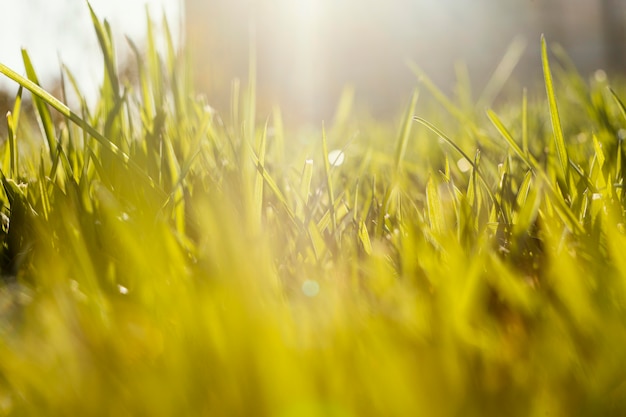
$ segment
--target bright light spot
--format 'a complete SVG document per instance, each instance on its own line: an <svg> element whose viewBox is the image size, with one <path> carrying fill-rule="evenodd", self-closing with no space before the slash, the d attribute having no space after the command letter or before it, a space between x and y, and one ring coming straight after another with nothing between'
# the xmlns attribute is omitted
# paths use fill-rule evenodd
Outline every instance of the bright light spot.
<svg viewBox="0 0 626 417"><path fill-rule="evenodd" d="M339 166L343 164L345 157L344 153L340 150L331 150L328 155L328 159L331 165L334 166Z"/></svg>
<svg viewBox="0 0 626 417"><path fill-rule="evenodd" d="M472 165L467 159L463 158L462 158L457 161L457 165L459 169L463 172L467 172L471 170L472 169Z"/></svg>
<svg viewBox="0 0 626 417"><path fill-rule="evenodd" d="M125 295L127 295L129 291L128 288L127 288L123 286L118 284L117 287L118 290L120 294Z"/></svg>
<svg viewBox="0 0 626 417"><path fill-rule="evenodd" d="M599 193L595 193L593 194L592 195L592 200L600 200L602 197L603 196Z"/></svg>
<svg viewBox="0 0 626 417"><path fill-rule="evenodd" d="M606 81L607 79L607 75L605 71L601 69L595 70L594 77L596 81L601 83Z"/></svg>
<svg viewBox="0 0 626 417"><path fill-rule="evenodd" d="M313 163L313 159L306 159L305 162L305 164L310 165L314 164Z"/></svg>
<svg viewBox="0 0 626 417"><path fill-rule="evenodd" d="M320 286L318 282L314 280L305 280L302 286L302 291L306 296L310 297L314 297L318 294L320 290Z"/></svg>

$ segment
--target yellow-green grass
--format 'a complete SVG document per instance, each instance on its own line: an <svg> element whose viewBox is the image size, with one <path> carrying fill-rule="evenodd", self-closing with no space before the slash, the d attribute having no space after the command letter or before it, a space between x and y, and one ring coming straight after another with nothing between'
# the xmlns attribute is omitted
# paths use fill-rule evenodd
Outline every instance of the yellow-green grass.
<svg viewBox="0 0 626 417"><path fill-rule="evenodd" d="M152 26L146 51L136 48L138 81L132 85L118 77L109 27L92 15L103 53L105 73L98 105L73 111L40 87L27 53L23 52L27 79L0 64L0 72L21 85L0 149L3 226L1 236L2 282L0 286L0 415L145 416L205 415L210 416L618 416L626 414L626 245L622 140L626 135L625 91L598 80L587 82L571 71L559 71L553 79L546 43L542 40L546 92L520 92L519 103L511 101L495 110L467 106L446 97L423 75L398 125L355 117L347 94L335 119L305 142L294 132L284 131L279 109L266 116L255 111L255 82L234 97L232 115L220 117L192 90L186 57L174 49L166 30L164 55L157 53ZM37 123L20 114L23 89L33 92ZM83 97L66 70L64 87Z"/></svg>

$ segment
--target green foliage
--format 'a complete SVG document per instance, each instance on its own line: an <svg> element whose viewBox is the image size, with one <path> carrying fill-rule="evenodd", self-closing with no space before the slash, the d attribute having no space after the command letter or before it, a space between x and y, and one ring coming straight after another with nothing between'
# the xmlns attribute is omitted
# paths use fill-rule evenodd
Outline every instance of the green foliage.
<svg viewBox="0 0 626 417"><path fill-rule="evenodd" d="M570 71L553 80L546 44L542 41L546 97L523 96L520 106L510 104L483 114L481 106L490 103L520 51L510 54L474 109L469 93L450 100L413 64L424 88L443 108L432 111L432 98L414 93L398 127L365 119L355 126L349 91L342 100L333 126L321 129L311 141L297 142L295 132L285 132L278 109L261 124L256 119L254 76L242 98L235 83L229 124L192 91L184 53L175 51L166 25L164 54L159 54L152 24L145 53L133 45L139 79L135 86L118 76L109 26L92 14L106 69L98 105L73 111L40 87L25 51L26 79L0 63L0 72L21 85L2 146L1 170L0 415L193 415L328 416L487 415L618 416L626 414L626 256L623 140L626 115L619 88L609 89L604 80L586 83ZM40 131L20 112L22 88L33 93ZM62 117L55 125L50 108ZM329 156L335 148L345 160Z"/></svg>

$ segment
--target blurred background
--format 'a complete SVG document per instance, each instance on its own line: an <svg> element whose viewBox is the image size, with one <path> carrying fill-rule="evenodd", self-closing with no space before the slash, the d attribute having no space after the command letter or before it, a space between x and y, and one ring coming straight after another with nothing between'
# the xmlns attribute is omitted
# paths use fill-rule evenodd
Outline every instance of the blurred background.
<svg viewBox="0 0 626 417"><path fill-rule="evenodd" d="M260 112L268 112L272 105L280 104L287 121L317 124L331 118L342 88L347 85L353 85L357 103L376 117L394 116L405 103L418 80L407 64L407 60L417 63L444 91L453 92L459 62L465 63L476 97L481 93L496 67L509 50L510 62L520 59L507 85L513 88L535 84L542 77L539 48L543 32L550 44L561 44L584 76L601 69L610 75L626 72L626 0L263 0L155 0L148 2L153 18L158 18L164 9L176 33L187 39L194 61L195 81L199 89L208 95L210 103L220 111L228 112L233 77L246 82L251 45L256 49L258 93ZM101 77L98 48L84 0L0 0L4 18L0 30L0 61L21 71L19 47L27 47L46 83L54 83L59 74L58 65L60 59L74 71L85 89L97 91L94 86ZM110 20L115 32L128 34L139 43L145 28L145 0L93 0L92 4L99 15ZM0 80L0 88L14 96L17 87ZM120 55L124 56L125 48L119 48Z"/></svg>

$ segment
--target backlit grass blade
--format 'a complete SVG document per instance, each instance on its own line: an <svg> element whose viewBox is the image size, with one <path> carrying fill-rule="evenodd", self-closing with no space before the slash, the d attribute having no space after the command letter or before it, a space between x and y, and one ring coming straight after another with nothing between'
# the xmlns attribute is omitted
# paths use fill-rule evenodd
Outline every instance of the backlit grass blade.
<svg viewBox="0 0 626 417"><path fill-rule="evenodd" d="M37 84L23 77L0 62L0 73L6 76L19 84L28 90L35 96L39 98L63 115L86 132L95 139L109 152L131 167L142 179L146 181L153 187L155 187L154 181L140 168L130 159L129 155L120 150L120 148L104 136L82 118L72 111L66 105L46 91Z"/></svg>
<svg viewBox="0 0 626 417"><path fill-rule="evenodd" d="M475 164L474 160L469 157L459 146L440 130L431 123L420 117L415 116L413 119L426 127L434 133L445 142L456 150L472 167L476 172L480 181L492 202L496 205L496 210L503 215L504 214L491 189L488 182Z"/></svg>
<svg viewBox="0 0 626 417"><path fill-rule="evenodd" d="M42 100L40 97L34 96L33 99L42 127L43 132L51 155L56 151L56 133L50 112L46 105L45 100ZM28 79L38 86L40 84L30 58L26 50L22 48L22 55L25 68Z"/></svg>
<svg viewBox="0 0 626 417"><path fill-rule="evenodd" d="M358 236L361 243L363 249L367 255L372 255L372 247L367 228L363 221L358 221Z"/></svg>
<svg viewBox="0 0 626 417"><path fill-rule="evenodd" d="M445 229L445 220L443 210L442 201L439 194L438 185L434 180L432 173L428 179L426 192L427 206L427 211L429 222L431 229L435 235L440 235Z"/></svg>
<svg viewBox="0 0 626 417"><path fill-rule="evenodd" d="M110 35L110 30L107 30L106 26L102 24L89 3L87 1L92 21L103 56L105 67L105 80L109 81L114 102L119 101L119 94L120 90L114 53Z"/></svg>
<svg viewBox="0 0 626 417"><path fill-rule="evenodd" d="M530 168L534 170L535 169L535 165L532 161L527 153L522 149L517 144L507 129L493 110L489 109L487 111L487 115L489 119L509 145L525 164Z"/></svg>
<svg viewBox="0 0 626 417"><path fill-rule="evenodd" d="M10 163L10 167L9 174L11 178L17 178L19 174L19 156L17 144L17 136L20 112L21 110L22 96L23 88L21 85L16 96L12 112L7 113L7 122L9 141Z"/></svg>
<svg viewBox="0 0 626 417"><path fill-rule="evenodd" d="M288 216L291 221L295 224L296 217L292 210L289 206L288 201L280 189L275 181L263 165L260 165L259 158L251 148L248 152L252 160L253 166L257 168L261 172L266 184L278 200Z"/></svg>
<svg viewBox="0 0 626 417"><path fill-rule="evenodd" d="M504 55L486 85L478 101L478 106L481 110L485 107L490 107L510 77L521 58L526 48L526 41L520 37L516 37L508 47Z"/></svg>
<svg viewBox="0 0 626 417"><path fill-rule="evenodd" d="M611 88L609 86L609 91L611 94L619 109L622 116L626 119L626 107L615 91Z"/></svg>
<svg viewBox="0 0 626 417"><path fill-rule="evenodd" d="M264 181L263 174L265 170L266 141L267 135L267 121L266 121L257 151L258 159L255 181L253 193L254 193L253 200L253 207L255 219L259 228L261 223L263 207L263 189Z"/></svg>
<svg viewBox="0 0 626 417"><path fill-rule="evenodd" d="M401 167L402 160L404 156L411 131L413 117L418 97L418 90L415 90L412 95L410 103L406 111L402 127L396 145L394 163L394 168L397 174Z"/></svg>
<svg viewBox="0 0 626 417"><path fill-rule="evenodd" d="M528 104L527 89L525 88L523 89L522 108L522 149L527 158L529 154L528 133Z"/></svg>
<svg viewBox="0 0 626 417"><path fill-rule="evenodd" d="M436 100L440 102L444 108L459 120L468 121L468 115L464 112L448 98L446 96L434 83L418 65L413 62L409 61L408 65L411 70L418 79L433 96Z"/></svg>
<svg viewBox="0 0 626 417"><path fill-rule="evenodd" d="M335 200L330 167L329 154L328 150L326 134L324 126L322 128L322 149L324 165L324 173L326 181L328 197L329 199L329 207L332 223L332 230L333 236L337 229L337 220L335 210Z"/></svg>
<svg viewBox="0 0 626 417"><path fill-rule="evenodd" d="M311 191L311 182L313 174L313 160L308 158L305 162L301 172L299 188L299 197L296 204L296 217L302 220L304 219L304 208L308 205L309 198Z"/></svg>
<svg viewBox="0 0 626 417"><path fill-rule="evenodd" d="M569 160L557 104L553 81L549 64L547 48L545 37L542 34L541 41L541 52L545 86L547 94L551 121L557 153L565 185L567 186L566 192L569 192Z"/></svg>

